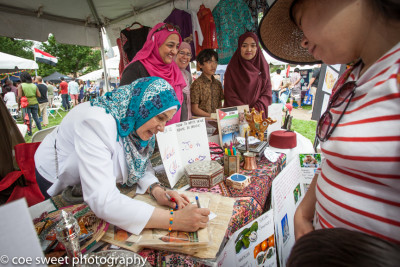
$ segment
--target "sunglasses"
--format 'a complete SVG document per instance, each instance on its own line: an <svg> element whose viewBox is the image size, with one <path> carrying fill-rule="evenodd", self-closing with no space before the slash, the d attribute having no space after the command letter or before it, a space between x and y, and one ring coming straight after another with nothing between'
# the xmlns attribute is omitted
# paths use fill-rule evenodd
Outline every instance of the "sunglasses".
<svg viewBox="0 0 400 267"><path fill-rule="evenodd" d="M322 142L327 141L330 137L342 118L355 94L355 90L357 86L355 81L351 81L343 84L336 92L329 102L327 109L321 117L318 123L316 131L317 138ZM331 111L332 108L336 108L340 106L346 102L346 105L336 122L332 126L333 118Z"/></svg>
<svg viewBox="0 0 400 267"><path fill-rule="evenodd" d="M175 29L180 35L180 30L179 26L171 25L173 24L166 23L155 31L154 31L152 36L157 32L161 31L165 29L170 32L173 32Z"/></svg>

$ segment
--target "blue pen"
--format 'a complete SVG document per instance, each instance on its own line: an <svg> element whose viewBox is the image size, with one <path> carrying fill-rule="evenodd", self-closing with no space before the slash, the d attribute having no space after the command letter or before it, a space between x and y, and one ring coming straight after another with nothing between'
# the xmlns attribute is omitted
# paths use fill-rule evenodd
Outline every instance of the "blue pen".
<svg viewBox="0 0 400 267"><path fill-rule="evenodd" d="M237 148L233 147L233 153L235 157L236 155L236 149Z"/></svg>
<svg viewBox="0 0 400 267"><path fill-rule="evenodd" d="M197 204L198 208L202 208L201 207L198 196L195 197Z"/></svg>

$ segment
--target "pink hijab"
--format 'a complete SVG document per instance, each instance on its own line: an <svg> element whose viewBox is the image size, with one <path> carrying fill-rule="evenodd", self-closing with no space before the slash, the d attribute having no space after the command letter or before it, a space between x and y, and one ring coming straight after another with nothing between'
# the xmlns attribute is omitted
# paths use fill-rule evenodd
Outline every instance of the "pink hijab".
<svg viewBox="0 0 400 267"><path fill-rule="evenodd" d="M131 62L140 61L146 69L150 76L154 76L162 78L166 80L174 89L179 101L181 105L183 101L183 96L182 89L187 85L178 66L174 60L171 64L166 64L162 59L159 53L159 48L171 34L177 34L179 37L179 43L183 42L180 35L175 29L172 31L168 31L166 28L159 31L156 31L160 28L166 24L164 23L157 23L149 33L146 41L143 47L136 55ZM180 122L181 113L181 109L179 109L172 118L167 124L168 125L178 122Z"/></svg>

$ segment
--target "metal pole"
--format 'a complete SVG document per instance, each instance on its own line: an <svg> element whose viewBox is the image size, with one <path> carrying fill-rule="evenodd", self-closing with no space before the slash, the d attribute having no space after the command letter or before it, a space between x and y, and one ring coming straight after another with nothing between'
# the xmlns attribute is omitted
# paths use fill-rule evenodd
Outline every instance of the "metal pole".
<svg viewBox="0 0 400 267"><path fill-rule="evenodd" d="M100 27L99 30L99 35L101 50L102 61L103 63L104 77L105 81L104 82L104 86L106 90L104 91L109 92L110 90L108 80L108 75L106 65L105 55L104 50L104 46L102 32L102 27Z"/></svg>

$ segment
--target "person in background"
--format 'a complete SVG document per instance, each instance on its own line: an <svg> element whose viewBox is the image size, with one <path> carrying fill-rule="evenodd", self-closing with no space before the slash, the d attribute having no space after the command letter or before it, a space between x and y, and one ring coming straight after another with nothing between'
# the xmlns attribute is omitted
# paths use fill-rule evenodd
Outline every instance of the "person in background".
<svg viewBox="0 0 400 267"><path fill-rule="evenodd" d="M188 231L192 232L207 226L209 210L192 205L187 197L172 190L165 190L158 181L151 166L150 159L153 153L155 145L155 135L159 132L163 132L167 121L171 119L180 106L173 88L164 79L156 77L146 77L107 93L103 96L81 104L76 107L64 118L59 126L42 141L35 154L36 177L40 190L46 198L58 194L68 186L81 184L84 199L96 216L131 233L138 235L145 228L155 228ZM150 205L122 194L117 188L116 183L131 187L136 186L136 194L143 194L147 192L161 205L176 209L172 212L167 209L154 208ZM176 203L167 199L166 192L175 199ZM56 164L48 164L56 161Z"/></svg>
<svg viewBox="0 0 400 267"><path fill-rule="evenodd" d="M218 53L211 49L203 49L198 55L196 59L202 73L192 84L190 89L191 103L192 114L196 116L206 117L210 117L211 113L215 113L217 108L218 109L222 107L222 102L224 95L221 82L215 79L213 75L214 75L218 64Z"/></svg>
<svg viewBox="0 0 400 267"><path fill-rule="evenodd" d="M283 85L283 78L281 74L281 70L279 69L277 69L275 74L271 76L272 86L272 103L279 103L279 99L280 91L284 88Z"/></svg>
<svg viewBox="0 0 400 267"><path fill-rule="evenodd" d="M290 80L292 87L291 91L290 104L293 105L293 101L296 101L298 105L298 109L302 110L301 103L301 77L299 68L295 68L294 71L290 77Z"/></svg>
<svg viewBox="0 0 400 267"><path fill-rule="evenodd" d="M105 76L103 71L101 80L99 84L99 96L102 96L104 94L105 90L104 91L105 87ZM109 75L108 80L108 87L110 91L111 89L111 78Z"/></svg>
<svg viewBox="0 0 400 267"><path fill-rule="evenodd" d="M38 111L39 109L37 97L41 97L38 87L32 83L32 78L28 72L22 72L20 76L21 83L18 87L18 92L17 101L19 106L18 109L20 109L21 105L21 97L26 96L28 102L28 106L26 107L26 111L28 114L30 125L28 128L28 135L31 136L32 134L32 119L34 120L39 130L43 129L42 128L38 116Z"/></svg>
<svg viewBox="0 0 400 267"><path fill-rule="evenodd" d="M61 77L60 79L61 81L59 85L59 93L61 94L62 102L63 107L65 111L69 111L70 110L70 106L68 96L68 84L65 80L64 82L64 77Z"/></svg>
<svg viewBox="0 0 400 267"><path fill-rule="evenodd" d="M260 31L266 37L262 40L268 51L276 57L299 64L314 64L320 61L328 65L349 64L349 68L339 77L333 88L326 110L322 115L317 125L316 135L321 145L321 150L325 159L321 164L294 216L295 239L315 230L326 228L342 228L358 231L384 239L393 243L400 244L400 115L399 93L400 89L400 2L391 0L298 0L278 0L270 8L260 24ZM280 24L272 22L279 17Z"/></svg>
<svg viewBox="0 0 400 267"><path fill-rule="evenodd" d="M186 121L191 119L192 115L191 108L190 91L190 87L192 83L192 78L190 73L186 69L189 65L192 54L190 43L182 42L179 47L175 60L177 64L181 71L187 85L182 89L183 93L183 98L181 116L181 121Z"/></svg>
<svg viewBox="0 0 400 267"><path fill-rule="evenodd" d="M244 105L249 105L250 109L254 108L259 112L263 111L263 116L264 118L268 117L268 107L272 102L272 96L271 81L269 73L269 66L263 55L258 43L258 37L253 33L249 32L241 35L238 41L238 47L228 65L224 76L225 80L224 85L224 94L225 98L224 103L224 107Z"/></svg>
<svg viewBox="0 0 400 267"><path fill-rule="evenodd" d="M318 67L313 70L312 78L311 79L307 89L310 90L310 94L312 95L312 109L308 112L311 113L312 113L314 105L317 89L319 81L320 72L321 64L319 64Z"/></svg>
<svg viewBox="0 0 400 267"><path fill-rule="evenodd" d="M120 85L124 85L129 84L137 79L142 77L153 76L160 77L166 80L174 89L180 103L181 105L183 101L183 94L182 89L187 85L179 68L174 59L177 54L179 46L182 41L181 37L177 29L173 25L166 23L158 23L148 34L147 39L143 47L125 68L122 74ZM167 125L180 122L181 114L181 110L178 110L173 119L169 121Z"/></svg>
<svg viewBox="0 0 400 267"><path fill-rule="evenodd" d="M54 93L54 87L50 81L47 81L46 84L48 89L47 96L48 100L48 104L49 108L52 108L53 107Z"/></svg>
<svg viewBox="0 0 400 267"><path fill-rule="evenodd" d="M16 101L16 96L13 91L12 93L11 87L6 85L3 89L7 92L6 93L4 96L4 102L5 102L7 106L11 106L18 103Z"/></svg>
<svg viewBox="0 0 400 267"><path fill-rule="evenodd" d="M11 92L13 92L17 98L18 93L18 89L17 88L14 84L10 79L7 79L5 83L5 85L10 87L11 88Z"/></svg>
<svg viewBox="0 0 400 267"><path fill-rule="evenodd" d="M47 127L48 123L48 113L47 115L48 100L47 96L48 90L47 85L43 83L42 78L41 76L36 76L36 80L35 81L39 90L41 96L39 97L37 97L37 99L39 106L39 112L41 115L44 127ZM35 127L35 123L33 121L32 123L32 127Z"/></svg>
<svg viewBox="0 0 400 267"><path fill-rule="evenodd" d="M73 106L74 106L78 105L79 91L79 86L74 77L68 84L68 92L70 95L73 102Z"/></svg>
<svg viewBox="0 0 400 267"><path fill-rule="evenodd" d="M83 80L79 80L79 94L78 103L82 103L84 98L85 92L85 84Z"/></svg>

